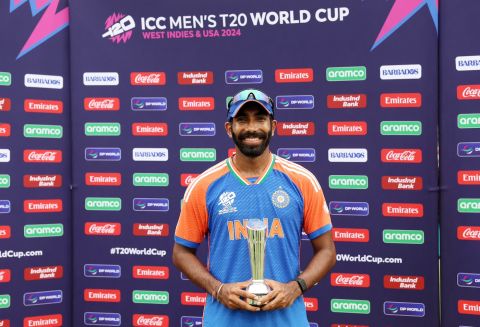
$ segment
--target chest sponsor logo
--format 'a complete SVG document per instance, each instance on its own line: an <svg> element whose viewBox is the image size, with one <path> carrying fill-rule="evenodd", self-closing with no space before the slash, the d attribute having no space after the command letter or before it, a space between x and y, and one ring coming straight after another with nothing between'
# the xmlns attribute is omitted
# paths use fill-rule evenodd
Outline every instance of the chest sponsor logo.
<svg viewBox="0 0 480 327"><path fill-rule="evenodd" d="M389 244L424 244L424 232L421 230L383 230L383 242Z"/></svg>
<svg viewBox="0 0 480 327"><path fill-rule="evenodd" d="M455 58L456 70L459 71L476 71L480 70L480 56L458 56Z"/></svg>
<svg viewBox="0 0 480 327"><path fill-rule="evenodd" d="M480 98L480 85L460 85L458 86L457 87L457 99L460 100L479 100Z"/></svg>
<svg viewBox="0 0 480 327"><path fill-rule="evenodd" d="M169 325L169 317L165 315L160 315L140 314L134 314L132 319L134 327L143 326L159 326L168 327Z"/></svg>
<svg viewBox="0 0 480 327"><path fill-rule="evenodd" d="M130 75L130 81L131 85L136 86L158 86L165 85L166 83L166 74L163 72L132 72Z"/></svg>
<svg viewBox="0 0 480 327"><path fill-rule="evenodd" d="M422 104L422 93L382 93L380 96L380 107L385 108L420 108Z"/></svg>
<svg viewBox="0 0 480 327"><path fill-rule="evenodd" d="M461 240L470 241L480 241L480 227L478 226L459 226L457 229L457 239Z"/></svg>
<svg viewBox="0 0 480 327"><path fill-rule="evenodd" d="M182 316L181 319L181 327L192 327L196 326L197 327L201 327L203 326L203 322L202 317L192 316Z"/></svg>
<svg viewBox="0 0 480 327"><path fill-rule="evenodd" d="M120 211L122 207L122 200L119 198L114 198L94 197L89 197L85 198L85 210L90 211Z"/></svg>
<svg viewBox="0 0 480 327"><path fill-rule="evenodd" d="M165 212L169 211L169 200L165 198L134 198L133 201L133 210L136 211L152 211Z"/></svg>
<svg viewBox="0 0 480 327"><path fill-rule="evenodd" d="M463 273L463 272L457 274L457 285L461 287L465 287L480 288L480 274L478 273Z"/></svg>
<svg viewBox="0 0 480 327"><path fill-rule="evenodd" d="M168 107L167 102L167 98L163 97L135 97L131 98L131 109L134 111L163 111L167 110Z"/></svg>
<svg viewBox="0 0 480 327"><path fill-rule="evenodd" d="M121 134L121 127L120 123L114 122L87 122L84 126L84 134L87 136L120 136Z"/></svg>
<svg viewBox="0 0 480 327"><path fill-rule="evenodd" d="M220 215L228 213L232 213L237 212L237 208L233 206L236 197L236 193L234 192L224 192L220 195L218 205L222 207L221 208L218 213Z"/></svg>
<svg viewBox="0 0 480 327"><path fill-rule="evenodd" d="M24 124L23 134L25 138L54 138L59 139L63 137L63 127L59 125L44 125L28 124Z"/></svg>
<svg viewBox="0 0 480 327"><path fill-rule="evenodd" d="M385 65L380 67L380 78L383 80L403 80L422 79L422 66L418 64L412 64L410 65Z"/></svg>
<svg viewBox="0 0 480 327"><path fill-rule="evenodd" d="M83 84L86 86L115 86L119 85L119 74L116 72L85 72L83 75Z"/></svg>
<svg viewBox="0 0 480 327"><path fill-rule="evenodd" d="M11 125L7 123L3 123L5 124L0 124L0 137L9 137L11 134Z"/></svg>
<svg viewBox="0 0 480 327"><path fill-rule="evenodd" d="M411 190L423 190L423 178L418 176L382 176L382 189L387 190L402 190L406 191Z"/></svg>
<svg viewBox="0 0 480 327"><path fill-rule="evenodd" d="M381 149L381 161L387 163L422 163L422 150L418 149Z"/></svg>
<svg viewBox="0 0 480 327"><path fill-rule="evenodd" d="M168 161L169 156L168 153L168 149L166 148L134 148L132 151L132 157L134 161Z"/></svg>
<svg viewBox="0 0 480 327"><path fill-rule="evenodd" d="M133 176L133 184L134 186L157 187L165 187L169 185L169 175L165 173L134 173Z"/></svg>
<svg viewBox="0 0 480 327"><path fill-rule="evenodd" d="M368 176L362 175L329 175L329 187L332 189L368 189Z"/></svg>
<svg viewBox="0 0 480 327"><path fill-rule="evenodd" d="M457 173L457 181L459 185L480 185L480 170L459 170Z"/></svg>
<svg viewBox="0 0 480 327"><path fill-rule="evenodd" d="M422 123L419 121L382 121L380 125L380 131L381 135L388 136L417 136L422 135Z"/></svg>
<svg viewBox="0 0 480 327"><path fill-rule="evenodd" d="M313 69L309 68L298 68L296 69L279 69L275 70L275 81L278 83L296 83L303 82L301 83L309 82L313 82L314 76Z"/></svg>
<svg viewBox="0 0 480 327"><path fill-rule="evenodd" d="M62 176L60 175L24 175L23 178L23 186L26 188L58 188L62 186Z"/></svg>
<svg viewBox="0 0 480 327"><path fill-rule="evenodd" d="M370 276L367 274L362 274L340 273L332 273L330 276L330 282L332 286L342 287L361 288L366 288L370 287Z"/></svg>
<svg viewBox="0 0 480 327"><path fill-rule="evenodd" d="M186 122L184 123L180 123L179 126L179 135L182 136L213 136L216 134L216 130L215 123L190 123Z"/></svg>
<svg viewBox="0 0 480 327"><path fill-rule="evenodd" d="M8 149L0 149L0 162L10 162L10 150Z"/></svg>
<svg viewBox="0 0 480 327"><path fill-rule="evenodd" d="M133 278L138 279L148 279L165 280L169 279L169 267L163 266L133 266L132 271Z"/></svg>
<svg viewBox="0 0 480 327"><path fill-rule="evenodd" d="M199 174L188 174L184 173L183 175L182 173L180 177L181 181L181 186L186 187L192 183L193 183L195 179Z"/></svg>
<svg viewBox="0 0 480 327"><path fill-rule="evenodd" d="M0 177L0 188L9 188L10 186L10 175L5 174L1 174Z"/></svg>
<svg viewBox="0 0 480 327"><path fill-rule="evenodd" d="M120 186L121 184L121 174L119 173L101 173L87 172L85 175L85 184L89 186Z"/></svg>
<svg viewBox="0 0 480 327"><path fill-rule="evenodd" d="M383 216L388 217L394 217L415 218L419 218L423 217L424 209L423 204L417 203L382 203L382 212Z"/></svg>
<svg viewBox="0 0 480 327"><path fill-rule="evenodd" d="M10 111L11 109L11 99L9 98L1 98L0 96L0 112L5 111Z"/></svg>
<svg viewBox="0 0 480 327"><path fill-rule="evenodd" d="M212 71L195 71L191 72L178 72L177 75L178 84L183 85L209 85L213 84L214 80L214 75Z"/></svg>
<svg viewBox="0 0 480 327"><path fill-rule="evenodd" d="M88 147L86 148L85 149L85 160L88 161L120 161L121 159L121 149L119 148L100 148Z"/></svg>
<svg viewBox="0 0 480 327"><path fill-rule="evenodd" d="M59 237L63 236L64 232L64 228L63 224L35 224L31 225L24 225L24 238L42 238Z"/></svg>
<svg viewBox="0 0 480 327"><path fill-rule="evenodd" d="M57 212L62 212L63 210L63 203L61 199L46 199L42 200L24 200L24 212L27 213L36 213Z"/></svg>
<svg viewBox="0 0 480 327"><path fill-rule="evenodd" d="M318 299L316 298L310 298L306 297L308 298L304 298L304 303L306 310L306 311L310 312L314 312L318 311Z"/></svg>
<svg viewBox="0 0 480 327"><path fill-rule="evenodd" d="M11 270L9 269L0 269L0 283L7 283L11 281Z"/></svg>
<svg viewBox="0 0 480 327"><path fill-rule="evenodd" d="M12 77L11 73L7 72L0 72L0 86L11 86L12 82Z"/></svg>
<svg viewBox="0 0 480 327"><path fill-rule="evenodd" d="M133 225L133 235L136 236L150 236L165 237L169 235L169 225L167 224L161 224L141 223L137 223Z"/></svg>
<svg viewBox="0 0 480 327"><path fill-rule="evenodd" d="M84 231L86 236L87 235L110 236L117 236L121 235L121 224L119 223L115 223L93 222L86 222L85 225Z"/></svg>
<svg viewBox="0 0 480 327"><path fill-rule="evenodd" d="M190 161L199 162L211 162L216 161L216 149L212 148L181 148L180 151L180 160L186 162Z"/></svg>
<svg viewBox="0 0 480 327"><path fill-rule="evenodd" d="M399 302L385 301L384 304L384 314L391 316L402 316L421 317L425 317L425 304L421 303Z"/></svg>
<svg viewBox="0 0 480 327"><path fill-rule="evenodd" d="M480 198L461 198L457 200L457 211L460 213L480 213Z"/></svg>
<svg viewBox="0 0 480 327"><path fill-rule="evenodd" d="M362 121L347 121L343 122L328 122L328 134L332 136L362 136L367 134L367 123Z"/></svg>
<svg viewBox="0 0 480 327"><path fill-rule="evenodd" d="M366 94L339 94L335 95L327 95L327 108L332 109L351 109L366 108L367 102L367 98Z"/></svg>
<svg viewBox="0 0 480 327"><path fill-rule="evenodd" d="M368 153L367 149L357 148L330 148L328 151L328 158L329 162L368 162Z"/></svg>
<svg viewBox="0 0 480 327"><path fill-rule="evenodd" d="M7 214L11 212L11 204L10 200L0 200L0 214Z"/></svg>
<svg viewBox="0 0 480 327"><path fill-rule="evenodd" d="M39 100L33 99L25 99L24 102L24 112L38 113L55 114L59 114L63 113L63 102L61 101Z"/></svg>
<svg viewBox="0 0 480 327"><path fill-rule="evenodd" d="M480 301L460 300L458 300L458 313L462 314L473 315L480 315Z"/></svg>
<svg viewBox="0 0 480 327"><path fill-rule="evenodd" d="M476 113L472 114L459 114L457 117L457 127L460 129L465 129L480 128L480 113Z"/></svg>
<svg viewBox="0 0 480 327"><path fill-rule="evenodd" d="M164 136L168 135L168 125L165 123L133 123L132 126L132 135L137 136Z"/></svg>
<svg viewBox="0 0 480 327"><path fill-rule="evenodd" d="M94 312L85 312L84 315L84 324L88 326L121 326L122 322L121 318L121 314L117 313Z"/></svg>
<svg viewBox="0 0 480 327"><path fill-rule="evenodd" d="M60 314L55 314L51 315L37 316L28 317L24 318L23 325L23 327L39 326L46 327L58 327L63 326L63 316Z"/></svg>
<svg viewBox="0 0 480 327"><path fill-rule="evenodd" d="M133 303L148 304L162 305L169 304L169 293L165 291L160 291L140 290L134 290L132 293L132 299Z"/></svg>
<svg viewBox="0 0 480 327"><path fill-rule="evenodd" d="M44 266L42 267L29 267L24 269L24 278L26 281L41 280L59 279L63 278L63 266Z"/></svg>
<svg viewBox="0 0 480 327"><path fill-rule="evenodd" d="M25 87L31 88L54 89L63 89L63 76L49 75L29 74L25 74L24 83Z"/></svg>
<svg viewBox="0 0 480 327"><path fill-rule="evenodd" d="M338 313L364 314L370 314L370 307L371 309L370 301L366 300L362 300L340 299L331 299L330 303L331 307L331 312Z"/></svg>
<svg viewBox="0 0 480 327"><path fill-rule="evenodd" d="M334 241L341 242L362 242L366 243L369 242L369 230L367 229L340 228L339 228L333 228L332 232L332 237Z"/></svg>
<svg viewBox="0 0 480 327"><path fill-rule="evenodd" d="M414 290L423 290L425 282L423 276L405 276L389 275L385 275L383 280L384 284L384 288L391 289Z"/></svg>
<svg viewBox="0 0 480 327"><path fill-rule="evenodd" d="M215 106L215 102L213 97L182 97L178 99L179 110L184 111L210 111L214 110Z"/></svg>
<svg viewBox="0 0 480 327"><path fill-rule="evenodd" d="M329 204L329 212L333 215L337 215L360 216L369 216L369 204L366 202L356 202L334 201L330 201Z"/></svg>
<svg viewBox="0 0 480 327"><path fill-rule="evenodd" d="M84 101L84 109L87 111L119 111L120 109L120 99L118 98L85 98Z"/></svg>
<svg viewBox="0 0 480 327"><path fill-rule="evenodd" d="M225 84L259 84L263 82L263 74L262 70L227 70L225 73Z"/></svg>
<svg viewBox="0 0 480 327"><path fill-rule="evenodd" d="M362 81L367 79L367 70L365 66L354 66L350 67L328 67L326 70L326 80L330 82L347 81Z"/></svg>
<svg viewBox="0 0 480 327"><path fill-rule="evenodd" d="M120 302L121 298L121 295L120 290L110 289L85 289L84 292L84 301L89 302L112 302L110 303Z"/></svg>
<svg viewBox="0 0 480 327"><path fill-rule="evenodd" d="M315 134L315 126L314 122L279 122L277 126L277 131L278 135L283 136L311 136Z"/></svg>
<svg viewBox="0 0 480 327"><path fill-rule="evenodd" d="M206 303L207 295L208 294L204 293L203 293L181 292L181 301L182 305L193 306L204 306Z"/></svg>
<svg viewBox="0 0 480 327"><path fill-rule="evenodd" d="M315 149L311 148L279 148L277 151L277 155L280 157L293 162L315 162L316 158L316 156Z"/></svg>
<svg viewBox="0 0 480 327"><path fill-rule="evenodd" d="M6 225L2 226L0 226L0 239L9 239L11 236L11 227Z"/></svg>
<svg viewBox="0 0 480 327"><path fill-rule="evenodd" d="M51 290L53 291L32 292L23 294L23 300L24 306L29 306L44 305L60 303L63 301L63 292L60 290Z"/></svg>
<svg viewBox="0 0 480 327"><path fill-rule="evenodd" d="M457 144L457 155L460 157L480 157L480 142L461 142Z"/></svg>
<svg viewBox="0 0 480 327"><path fill-rule="evenodd" d="M84 267L84 276L90 278L120 278L121 276L121 266L117 265L92 264L85 264Z"/></svg>
<svg viewBox="0 0 480 327"><path fill-rule="evenodd" d="M282 95L276 97L275 100L276 105L275 108L278 109L290 110L313 109L314 107L314 95Z"/></svg>

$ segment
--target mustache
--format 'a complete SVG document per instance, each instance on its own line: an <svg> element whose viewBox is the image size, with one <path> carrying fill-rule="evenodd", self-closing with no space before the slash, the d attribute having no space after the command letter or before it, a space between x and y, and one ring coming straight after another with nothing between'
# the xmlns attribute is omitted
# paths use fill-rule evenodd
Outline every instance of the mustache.
<svg viewBox="0 0 480 327"><path fill-rule="evenodd" d="M254 138L265 139L267 138L267 134L263 132L246 132L244 133L243 133L238 136L239 140L243 140L247 138Z"/></svg>

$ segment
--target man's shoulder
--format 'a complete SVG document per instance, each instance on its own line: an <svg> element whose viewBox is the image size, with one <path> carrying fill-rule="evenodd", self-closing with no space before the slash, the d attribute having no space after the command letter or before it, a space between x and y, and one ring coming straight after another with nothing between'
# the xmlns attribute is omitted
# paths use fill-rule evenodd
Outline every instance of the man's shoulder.
<svg viewBox="0 0 480 327"><path fill-rule="evenodd" d="M275 168L279 170L285 174L296 184L302 188L305 186L312 186L317 191L321 189L318 180L312 172L306 168L298 164L285 159L281 158L277 156L275 164Z"/></svg>

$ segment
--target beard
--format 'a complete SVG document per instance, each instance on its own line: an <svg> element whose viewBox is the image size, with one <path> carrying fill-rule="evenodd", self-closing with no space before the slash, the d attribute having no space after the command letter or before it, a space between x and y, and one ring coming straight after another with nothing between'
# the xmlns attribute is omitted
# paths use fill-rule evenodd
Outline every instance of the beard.
<svg viewBox="0 0 480 327"><path fill-rule="evenodd" d="M238 148L242 154L248 157L253 158L260 156L264 152L268 146L272 135L272 128L267 133L259 131L260 132L247 132L237 135L232 131L232 138L234 143ZM258 138L263 141L257 146L252 146L244 144L243 140L250 137L254 137Z"/></svg>

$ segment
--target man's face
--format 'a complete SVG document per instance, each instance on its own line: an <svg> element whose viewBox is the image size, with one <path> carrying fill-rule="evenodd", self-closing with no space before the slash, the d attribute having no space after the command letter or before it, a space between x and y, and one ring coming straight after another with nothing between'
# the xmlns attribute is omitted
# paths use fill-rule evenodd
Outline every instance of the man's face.
<svg viewBox="0 0 480 327"><path fill-rule="evenodd" d="M241 153L246 156L252 158L260 156L267 148L276 125L276 121L272 120L270 116L265 111L254 104L246 104L234 118L232 122L226 124L227 128L227 134L230 130L229 136L230 135Z"/></svg>

